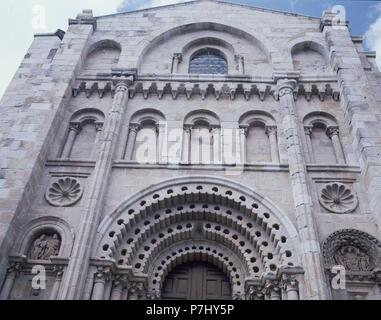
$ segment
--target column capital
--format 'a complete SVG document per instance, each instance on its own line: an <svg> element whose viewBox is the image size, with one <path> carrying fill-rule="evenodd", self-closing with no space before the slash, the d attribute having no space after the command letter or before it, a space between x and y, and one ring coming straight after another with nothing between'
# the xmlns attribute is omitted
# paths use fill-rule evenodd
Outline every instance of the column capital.
<svg viewBox="0 0 381 320"><path fill-rule="evenodd" d="M311 126L305 126L304 129L306 135L311 135L312 133L313 127Z"/></svg>
<svg viewBox="0 0 381 320"><path fill-rule="evenodd" d="M69 125L69 130L78 133L82 130L82 124L79 122L70 122Z"/></svg>
<svg viewBox="0 0 381 320"><path fill-rule="evenodd" d="M264 291L266 295L270 295L275 293L280 295L280 293L282 285L280 280L276 279L268 279L265 281L264 290Z"/></svg>
<svg viewBox="0 0 381 320"><path fill-rule="evenodd" d="M281 286L286 290L297 290L299 285L299 283L295 275L291 274L284 274L282 275Z"/></svg>
<svg viewBox="0 0 381 320"><path fill-rule="evenodd" d="M239 128L240 134L242 134L246 136L247 136L247 135L249 131L249 126L247 125L241 125Z"/></svg>
<svg viewBox="0 0 381 320"><path fill-rule="evenodd" d="M111 267L107 266L99 266L98 265L97 270L94 276L94 282L101 282L105 283L105 282L110 280L111 274Z"/></svg>
<svg viewBox="0 0 381 320"><path fill-rule="evenodd" d="M292 95L297 85L297 81L294 79L290 79L284 78L282 79L278 79L277 82L277 86L279 98L287 94Z"/></svg>
<svg viewBox="0 0 381 320"><path fill-rule="evenodd" d="M95 128L97 132L98 132L102 131L103 127L103 122L95 122Z"/></svg>
<svg viewBox="0 0 381 320"><path fill-rule="evenodd" d="M220 126L216 125L212 125L214 126L211 126L210 131L212 133L216 133L220 132L220 128L221 130Z"/></svg>
<svg viewBox="0 0 381 320"><path fill-rule="evenodd" d="M140 124L136 123L130 123L129 127L129 131L131 132L135 132L135 133L140 130Z"/></svg>
<svg viewBox="0 0 381 320"><path fill-rule="evenodd" d="M182 57L183 59L182 53L174 53L173 55L173 59L178 61L179 63L182 62Z"/></svg>
<svg viewBox="0 0 381 320"><path fill-rule="evenodd" d="M335 135L338 136L339 134L339 128L336 126L331 126L333 127L328 127L326 131L327 135L331 138L333 138L331 137Z"/></svg>
<svg viewBox="0 0 381 320"><path fill-rule="evenodd" d="M19 261L10 261L7 269L7 273L12 273L19 274L21 271L23 267L23 263Z"/></svg>
<svg viewBox="0 0 381 320"><path fill-rule="evenodd" d="M128 291L129 297L128 295L128 300L141 300L145 298L146 294L145 285L145 281L136 281L132 280L134 281L129 282L128 287Z"/></svg>
<svg viewBox="0 0 381 320"><path fill-rule="evenodd" d="M189 124L185 124L183 128L183 130L190 133L193 127L193 125Z"/></svg>
<svg viewBox="0 0 381 320"><path fill-rule="evenodd" d="M265 131L267 135L275 134L276 136L277 132L277 126L273 125L271 126L267 126L265 127Z"/></svg>

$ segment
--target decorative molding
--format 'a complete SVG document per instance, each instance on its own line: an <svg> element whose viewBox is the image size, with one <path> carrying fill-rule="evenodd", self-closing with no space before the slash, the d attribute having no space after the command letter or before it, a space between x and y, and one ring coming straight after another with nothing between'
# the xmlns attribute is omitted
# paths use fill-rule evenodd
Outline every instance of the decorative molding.
<svg viewBox="0 0 381 320"><path fill-rule="evenodd" d="M367 272L379 269L381 266L381 242L369 234L359 230L353 229L345 229L334 232L324 242L322 248L325 266L329 270L336 265L341 265L345 267L346 271L355 272Z"/></svg>
<svg viewBox="0 0 381 320"><path fill-rule="evenodd" d="M358 199L356 195L352 189L348 186L342 183L338 182L326 183L321 189L319 196L319 201L322 206L330 212L343 214L348 213L354 211L357 207L358 203Z"/></svg>
<svg viewBox="0 0 381 320"><path fill-rule="evenodd" d="M235 81L224 81L212 80L208 81L190 80L186 81L162 80L144 80L138 79L129 89L129 97L133 98L138 95L142 95L144 99L155 97L161 100L166 94L175 100L180 96L185 96L188 100L199 97L203 100L207 97L212 96L217 100L224 99L234 100L240 96L248 101L254 97L263 101L270 97L276 100L279 100L279 94L283 94L284 90L277 91L277 87L272 81L266 82L257 82L249 81L245 82ZM309 102L314 95L323 101L330 97L334 100L338 102L340 95L336 80L324 81L320 80L316 82L311 81L303 83L299 83L292 92L295 100L302 96ZM84 93L88 99L94 94L98 94L99 98L103 98L106 93L110 93L112 98L115 93L115 85L109 80L86 79L78 79L72 88L72 93L73 97L77 97L80 93Z"/></svg>
<svg viewBox="0 0 381 320"><path fill-rule="evenodd" d="M83 188L79 180L71 177L64 177L60 178L55 178L50 184L45 194L45 198L50 205L57 207L65 207L73 205L80 200L83 194Z"/></svg>

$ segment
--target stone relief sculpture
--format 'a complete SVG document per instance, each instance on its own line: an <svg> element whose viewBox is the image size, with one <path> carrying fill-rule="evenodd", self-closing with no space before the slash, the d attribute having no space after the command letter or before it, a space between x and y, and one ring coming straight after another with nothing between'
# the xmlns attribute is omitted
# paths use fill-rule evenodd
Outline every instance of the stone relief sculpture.
<svg viewBox="0 0 381 320"><path fill-rule="evenodd" d="M79 180L73 178L67 177L59 178L52 181L46 192L45 197L48 203L53 206L60 207L64 207L73 205L81 199L83 192L83 188Z"/></svg>
<svg viewBox="0 0 381 320"><path fill-rule="evenodd" d="M61 242L58 234L55 233L50 235L46 234L41 235L34 241L32 246L30 250L30 259L35 260L48 260L52 256L58 256Z"/></svg>
<svg viewBox="0 0 381 320"><path fill-rule="evenodd" d="M352 246L346 246L339 249L334 257L334 259L338 265L344 266L346 270L351 271L369 271L370 267L370 257L366 253L361 251L359 248Z"/></svg>
<svg viewBox="0 0 381 320"><path fill-rule="evenodd" d="M322 206L329 211L335 213L343 214L351 212L355 210L358 204L358 200L357 197L351 188L344 184L336 182L326 184L321 190L319 196L319 201Z"/></svg>
<svg viewBox="0 0 381 320"><path fill-rule="evenodd" d="M345 229L336 232L329 236L323 244L323 254L326 267L330 268L336 265L343 265L347 271L352 271L356 272L361 271L372 271L381 267L381 243L376 239L367 233L353 229Z"/></svg>

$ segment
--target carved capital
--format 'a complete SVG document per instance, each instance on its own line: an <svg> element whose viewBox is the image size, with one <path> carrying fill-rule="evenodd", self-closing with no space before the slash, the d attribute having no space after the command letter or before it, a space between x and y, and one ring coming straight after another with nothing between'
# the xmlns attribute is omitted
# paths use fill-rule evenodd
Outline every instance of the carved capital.
<svg viewBox="0 0 381 320"><path fill-rule="evenodd" d="M184 128L183 129L185 133L190 134L192 129L192 125L184 125Z"/></svg>
<svg viewBox="0 0 381 320"><path fill-rule="evenodd" d="M293 99L293 93L296 88L297 84L296 80L291 79L281 79L277 81L278 94L279 98L280 98L286 95L291 95Z"/></svg>
<svg viewBox="0 0 381 320"><path fill-rule="evenodd" d="M69 126L69 130L72 131L73 131L78 134L82 129L81 123L77 122L70 122Z"/></svg>
<svg viewBox="0 0 381 320"><path fill-rule="evenodd" d="M10 261L9 266L7 269L7 273L11 274L12 273L16 274L17 275L21 272L23 265L21 262L11 262Z"/></svg>
<svg viewBox="0 0 381 320"><path fill-rule="evenodd" d="M54 265L53 268L53 272L54 272L56 276L56 280L59 280L59 282L62 278L64 273L65 267L64 265Z"/></svg>
<svg viewBox="0 0 381 320"><path fill-rule="evenodd" d="M266 133L268 136L272 135L276 135L277 133L277 127L275 126L266 126Z"/></svg>
<svg viewBox="0 0 381 320"><path fill-rule="evenodd" d="M182 62L182 53L174 53L173 55L173 59L179 63Z"/></svg>
<svg viewBox="0 0 381 320"><path fill-rule="evenodd" d="M267 279L265 283L264 290L267 296L268 295L279 295L280 297L281 291L281 284L279 280L275 279Z"/></svg>
<svg viewBox="0 0 381 320"><path fill-rule="evenodd" d="M210 128L210 132L213 134L219 134L220 132L220 127L216 126L214 126Z"/></svg>
<svg viewBox="0 0 381 320"><path fill-rule="evenodd" d="M261 285L248 285L247 289L246 290L246 300L264 300L265 292L265 288Z"/></svg>
<svg viewBox="0 0 381 320"><path fill-rule="evenodd" d="M133 281L128 284L128 300L142 300L146 298L146 292L144 284L144 282L140 281Z"/></svg>
<svg viewBox="0 0 381 320"><path fill-rule="evenodd" d="M299 284L295 276L290 274L284 274L282 278L280 286L283 288L287 291L292 290L298 290L299 286Z"/></svg>
<svg viewBox="0 0 381 320"><path fill-rule="evenodd" d="M136 123L130 123L129 128L129 132L132 132L137 133L140 129L140 125Z"/></svg>
<svg viewBox="0 0 381 320"><path fill-rule="evenodd" d="M326 133L327 131L327 135L331 138L333 138L331 137L335 135L338 136L339 134L339 128L337 127L328 127Z"/></svg>
<svg viewBox="0 0 381 320"><path fill-rule="evenodd" d="M97 271L94 276L94 282L100 282L105 283L105 282L110 280L111 274L111 268L107 266L99 266L98 268L97 266Z"/></svg>
<svg viewBox="0 0 381 320"><path fill-rule="evenodd" d="M103 128L103 123L99 122L96 122L95 124L95 128L97 132L101 132Z"/></svg>
<svg viewBox="0 0 381 320"><path fill-rule="evenodd" d="M305 134L310 136L312 133L313 127L304 127Z"/></svg>

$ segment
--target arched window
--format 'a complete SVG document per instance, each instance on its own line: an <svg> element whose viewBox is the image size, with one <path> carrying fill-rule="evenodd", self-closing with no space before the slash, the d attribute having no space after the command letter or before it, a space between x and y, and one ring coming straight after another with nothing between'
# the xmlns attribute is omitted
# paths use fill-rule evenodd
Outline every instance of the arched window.
<svg viewBox="0 0 381 320"><path fill-rule="evenodd" d="M189 73L194 74L227 74L228 67L227 62L225 58L222 53L218 50L210 48L205 48L196 52L191 58L189 69Z"/></svg>

